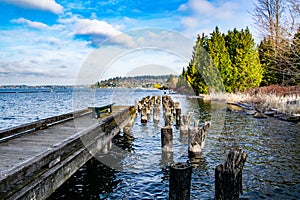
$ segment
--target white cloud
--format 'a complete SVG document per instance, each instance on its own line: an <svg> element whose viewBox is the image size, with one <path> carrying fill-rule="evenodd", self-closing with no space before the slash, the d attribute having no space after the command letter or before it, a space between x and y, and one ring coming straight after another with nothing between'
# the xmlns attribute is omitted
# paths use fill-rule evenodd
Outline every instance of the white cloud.
<svg viewBox="0 0 300 200"><path fill-rule="evenodd" d="M71 38L50 36L43 32L37 32L20 30L3 31L0 31L0 41L6 41L4 48L0 46L0 55L1 59L0 64L0 84L17 84L15 83L24 84L36 85L45 84L74 84L79 70L86 58L93 49L87 46L87 41L73 41Z"/></svg>
<svg viewBox="0 0 300 200"><path fill-rule="evenodd" d="M90 55L84 64L81 72L78 77L78 84L88 83L90 84L100 79L106 79L110 77L130 75L139 71L135 71L142 68L144 72L150 74L155 72L153 66L159 66L164 69L159 72L170 73L169 70L180 73L183 67L187 65L190 59L194 42L194 41L179 32L155 28L146 28L144 29L138 29L127 32L126 35L129 35L133 40L135 46L124 48L119 45L114 45L105 42Z"/></svg>
<svg viewBox="0 0 300 200"><path fill-rule="evenodd" d="M60 14L63 13L63 7L59 4L54 1L56 0L0 0L0 1L15 5L20 7L31 8L35 9L48 11L52 12L56 14Z"/></svg>
<svg viewBox="0 0 300 200"><path fill-rule="evenodd" d="M212 19L211 20L215 19L219 19L223 20L230 19L233 15L233 13L237 6L235 4L228 2L222 2L217 5L215 5L207 0L189 0L186 4L182 4L178 9L180 11L190 11L191 15L189 16L183 17L182 22L185 26L192 27L190 26L196 27L198 23L197 22L197 21L202 20L208 17Z"/></svg>
<svg viewBox="0 0 300 200"><path fill-rule="evenodd" d="M40 29L40 30L49 28L49 26L43 23L39 22L34 22L30 20L23 18L17 18L19 19L14 19L10 21L11 23L20 24L24 24L32 28L39 29Z"/></svg>
<svg viewBox="0 0 300 200"><path fill-rule="evenodd" d="M198 27L196 26L200 23L198 23L198 19L194 17L186 16L188 17L183 17L181 21L184 26L184 27L189 28Z"/></svg>
<svg viewBox="0 0 300 200"><path fill-rule="evenodd" d="M133 45L131 38L127 35L118 30L121 27L117 25L115 26L114 26L104 21L96 19L90 19L82 18L76 15L72 15L71 13L67 13L67 18L62 18L58 20L58 22L65 26L68 31L70 31L70 34L74 36L89 36L95 46L107 39L112 42L118 44L123 44L127 46L129 45Z"/></svg>
<svg viewBox="0 0 300 200"><path fill-rule="evenodd" d="M77 19L76 23L75 24L75 30L74 30L76 34L89 35L102 35L107 37L112 36L114 36L120 34L121 32L116 29L112 26L106 22L95 19L89 20L91 19Z"/></svg>
<svg viewBox="0 0 300 200"><path fill-rule="evenodd" d="M183 15L181 18L181 23L185 32L192 36L198 34L197 30L210 30L210 33L217 25L222 31L226 31L235 27L238 28L243 28L250 25L251 17L248 11L251 7L252 2L247 0L236 0L226 1L218 0L214 1L204 0L189 0L188 2L179 6L178 11Z"/></svg>

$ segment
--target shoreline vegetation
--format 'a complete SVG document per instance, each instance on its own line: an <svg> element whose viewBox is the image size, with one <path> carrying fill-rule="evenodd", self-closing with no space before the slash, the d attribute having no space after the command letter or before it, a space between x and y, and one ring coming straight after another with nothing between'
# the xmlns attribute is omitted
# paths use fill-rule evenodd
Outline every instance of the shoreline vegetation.
<svg viewBox="0 0 300 200"><path fill-rule="evenodd" d="M260 113L256 115L259 118L263 118L267 115L271 116L275 116L289 121L300 121L300 86L285 86L271 85L267 86L250 89L244 92L232 93L213 93L201 95L203 98L203 100L216 101L226 101L226 103L244 108L246 114L250 114L255 116L256 113Z"/></svg>

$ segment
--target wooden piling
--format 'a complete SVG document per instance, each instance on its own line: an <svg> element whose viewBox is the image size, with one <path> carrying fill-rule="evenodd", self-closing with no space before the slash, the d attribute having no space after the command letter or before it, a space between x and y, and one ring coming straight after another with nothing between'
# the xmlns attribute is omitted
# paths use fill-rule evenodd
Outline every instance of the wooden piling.
<svg viewBox="0 0 300 200"><path fill-rule="evenodd" d="M197 123L196 121L194 127L189 128L188 132L189 136L188 141L189 145L188 149L188 153L190 157L199 157L202 149L204 146L205 141L207 134L207 132L210 126L210 122L205 122L205 123L202 128L199 128Z"/></svg>
<svg viewBox="0 0 300 200"><path fill-rule="evenodd" d="M153 120L155 123L159 122L159 118L160 110L158 103L157 105L156 103L153 109Z"/></svg>
<svg viewBox="0 0 300 200"><path fill-rule="evenodd" d="M171 126L172 124L172 115L170 114L166 114L165 116L164 114L165 126Z"/></svg>
<svg viewBox="0 0 300 200"><path fill-rule="evenodd" d="M223 164L218 165L215 169L215 199L218 200L235 200L239 199L239 194L242 194L242 170L247 157L247 153L246 153L241 149L238 150L230 150L226 161L223 166Z"/></svg>
<svg viewBox="0 0 300 200"><path fill-rule="evenodd" d="M172 127L168 126L164 126L166 127L161 128L161 142L162 150L168 152L172 152L173 150L173 134Z"/></svg>
<svg viewBox="0 0 300 200"><path fill-rule="evenodd" d="M180 104L179 102L174 102L173 113L175 117L176 115L176 109L178 109Z"/></svg>
<svg viewBox="0 0 300 200"><path fill-rule="evenodd" d="M156 104L160 105L161 101L161 96L157 96L156 99Z"/></svg>
<svg viewBox="0 0 300 200"><path fill-rule="evenodd" d="M137 103L139 104L137 105L138 109L137 108L138 112L141 112L142 106L142 105L141 101Z"/></svg>
<svg viewBox="0 0 300 200"><path fill-rule="evenodd" d="M156 97L154 96L152 96L150 102L151 107L153 107L154 106Z"/></svg>
<svg viewBox="0 0 300 200"><path fill-rule="evenodd" d="M181 108L176 108L176 113L175 111L176 115L175 117L176 119L176 126L180 126L181 122Z"/></svg>
<svg viewBox="0 0 300 200"><path fill-rule="evenodd" d="M180 134L183 138L184 137L188 136L188 129L189 129L192 116L192 113L188 113L190 114L184 115L182 117L180 127Z"/></svg>
<svg viewBox="0 0 300 200"><path fill-rule="evenodd" d="M123 133L125 134L129 134L130 130L130 126L125 126L123 129Z"/></svg>
<svg viewBox="0 0 300 200"><path fill-rule="evenodd" d="M141 123L147 123L148 118L147 113L147 109L144 105L144 107L142 107L141 112Z"/></svg>
<svg viewBox="0 0 300 200"><path fill-rule="evenodd" d="M168 101L163 101L163 109L164 111L168 109L169 108L168 103Z"/></svg>
<svg viewBox="0 0 300 200"><path fill-rule="evenodd" d="M169 200L189 200L190 198L191 177L192 173L192 166L188 163L172 163L170 167L170 171L169 188Z"/></svg>
<svg viewBox="0 0 300 200"><path fill-rule="evenodd" d="M160 165L166 166L173 162L173 152L170 152L162 150L162 154L160 162Z"/></svg>

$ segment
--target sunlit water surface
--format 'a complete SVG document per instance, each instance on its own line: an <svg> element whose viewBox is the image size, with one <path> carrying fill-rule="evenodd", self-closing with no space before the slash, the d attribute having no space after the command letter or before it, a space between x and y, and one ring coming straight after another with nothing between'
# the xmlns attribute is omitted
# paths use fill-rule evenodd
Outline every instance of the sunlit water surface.
<svg viewBox="0 0 300 200"><path fill-rule="evenodd" d="M226 111L226 104L207 103L195 99L191 100L182 95L173 95L173 99L180 102L183 113L193 112L193 119L200 120L200 126L205 121L211 121L212 127L209 131L201 157L194 166L192 176L191 199L214 199L214 168L225 160L230 148L240 147L244 149L248 155L243 172L243 190L244 194L239 197L243 199L298 199L300 195L300 175L299 142L300 125L271 118L265 119L255 119L242 113ZM156 125L151 118L147 124L141 124L139 115L130 131L134 138L123 137L123 133L115 137L112 142L128 152L120 162L124 170L116 170L100 163L97 159L93 158L81 168L48 199L168 199L169 185L167 164L172 161L181 161L185 162L189 159L187 155L187 139L181 137L178 129L173 126L173 144L174 152L170 155L163 154L161 150L160 131L164 124L162 118ZM122 90L105 89L91 92L80 92L24 93L18 93L0 94L1 105L0 128L2 129L44 118L72 111L92 105L113 102L125 105L131 105L140 98L149 95L162 95L160 91ZM111 150L108 154L115 154Z"/></svg>

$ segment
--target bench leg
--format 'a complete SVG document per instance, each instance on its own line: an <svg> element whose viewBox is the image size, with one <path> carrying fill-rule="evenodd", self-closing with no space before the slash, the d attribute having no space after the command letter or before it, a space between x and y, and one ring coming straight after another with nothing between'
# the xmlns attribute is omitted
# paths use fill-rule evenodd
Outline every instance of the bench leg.
<svg viewBox="0 0 300 200"><path fill-rule="evenodd" d="M99 110L97 110L96 114L97 112L97 118L100 118L101 111Z"/></svg>

